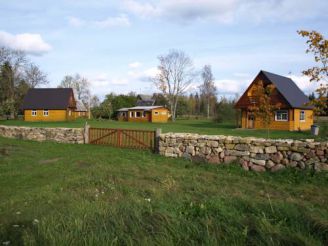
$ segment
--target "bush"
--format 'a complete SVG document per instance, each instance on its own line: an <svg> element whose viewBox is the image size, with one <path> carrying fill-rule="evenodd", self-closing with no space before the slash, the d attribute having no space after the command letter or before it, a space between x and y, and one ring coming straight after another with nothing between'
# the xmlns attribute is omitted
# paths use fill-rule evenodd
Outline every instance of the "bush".
<svg viewBox="0 0 328 246"><path fill-rule="evenodd" d="M218 123L225 122L231 122L235 120L236 118L236 110L234 107L234 103L233 101L229 101L226 99L222 99L216 106L216 111L217 115L215 119L215 121L220 122Z"/></svg>

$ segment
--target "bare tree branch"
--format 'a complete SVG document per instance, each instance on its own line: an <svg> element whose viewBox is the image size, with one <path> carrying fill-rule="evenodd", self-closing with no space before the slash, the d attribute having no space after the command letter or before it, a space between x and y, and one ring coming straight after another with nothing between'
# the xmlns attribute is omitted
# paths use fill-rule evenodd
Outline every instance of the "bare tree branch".
<svg viewBox="0 0 328 246"><path fill-rule="evenodd" d="M172 50L168 54L159 56L159 63L158 68L159 72L153 79L155 85L167 98L169 103L172 116L172 120L174 121L176 117L176 112L178 97L184 94L194 79L195 75L194 70L193 63L190 57L186 55L183 51Z"/></svg>

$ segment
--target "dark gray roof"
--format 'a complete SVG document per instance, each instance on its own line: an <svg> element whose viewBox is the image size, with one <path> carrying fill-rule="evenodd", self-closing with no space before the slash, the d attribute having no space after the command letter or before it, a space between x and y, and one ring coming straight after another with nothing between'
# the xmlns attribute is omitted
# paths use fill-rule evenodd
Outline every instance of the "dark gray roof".
<svg viewBox="0 0 328 246"><path fill-rule="evenodd" d="M272 73L264 71L259 72L262 73L269 81L275 85L278 90L293 108L310 109L313 107L306 105L309 101L309 99L296 84L294 81L287 77L282 76Z"/></svg>
<svg viewBox="0 0 328 246"><path fill-rule="evenodd" d="M21 109L67 109L69 106L69 100L71 95L73 95L73 90L70 88L32 88L34 89L29 89L24 99Z"/></svg>
<svg viewBox="0 0 328 246"><path fill-rule="evenodd" d="M141 94L137 96L138 100L137 101L136 106L153 106L155 104L155 100L151 97L153 96L147 95L141 95Z"/></svg>

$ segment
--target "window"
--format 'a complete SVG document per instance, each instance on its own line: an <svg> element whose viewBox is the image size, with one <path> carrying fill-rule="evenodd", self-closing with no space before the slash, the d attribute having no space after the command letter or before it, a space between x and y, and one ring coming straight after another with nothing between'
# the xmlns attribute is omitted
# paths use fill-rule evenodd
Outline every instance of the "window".
<svg viewBox="0 0 328 246"><path fill-rule="evenodd" d="M305 111L300 111L300 121L305 121Z"/></svg>
<svg viewBox="0 0 328 246"><path fill-rule="evenodd" d="M32 110L32 114L31 112L32 116L36 116L37 114L37 110Z"/></svg>
<svg viewBox="0 0 328 246"><path fill-rule="evenodd" d="M166 112L164 111L163 110L162 115L166 115Z"/></svg>
<svg viewBox="0 0 328 246"><path fill-rule="evenodd" d="M156 111L155 110L154 115L159 115L159 113L160 112Z"/></svg>
<svg viewBox="0 0 328 246"><path fill-rule="evenodd" d="M122 116L125 117L126 117L126 112L122 112Z"/></svg>
<svg viewBox="0 0 328 246"><path fill-rule="evenodd" d="M133 118L134 116L134 112L130 112L130 117Z"/></svg>
<svg viewBox="0 0 328 246"><path fill-rule="evenodd" d="M68 112L69 117L70 115L71 117L71 113L72 113L70 109Z"/></svg>
<svg viewBox="0 0 328 246"><path fill-rule="evenodd" d="M136 118L142 117L141 116L141 112L137 111L139 112L136 112Z"/></svg>
<svg viewBox="0 0 328 246"><path fill-rule="evenodd" d="M43 116L49 116L49 111L47 110L43 110Z"/></svg>
<svg viewBox="0 0 328 246"><path fill-rule="evenodd" d="M275 114L275 121L288 121L288 111L286 110L278 110L280 111L276 111Z"/></svg>
<svg viewBox="0 0 328 246"><path fill-rule="evenodd" d="M146 111L143 111L143 113L142 117L146 117Z"/></svg>

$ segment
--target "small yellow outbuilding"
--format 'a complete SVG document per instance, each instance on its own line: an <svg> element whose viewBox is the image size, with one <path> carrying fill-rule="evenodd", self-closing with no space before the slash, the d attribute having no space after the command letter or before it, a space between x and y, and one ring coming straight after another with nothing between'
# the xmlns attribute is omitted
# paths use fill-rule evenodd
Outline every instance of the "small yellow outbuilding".
<svg viewBox="0 0 328 246"><path fill-rule="evenodd" d="M170 116L169 111L166 107L162 106L135 106L137 107L126 108L122 108L118 110L117 118L119 121L138 122L158 122L163 123L167 122Z"/></svg>

